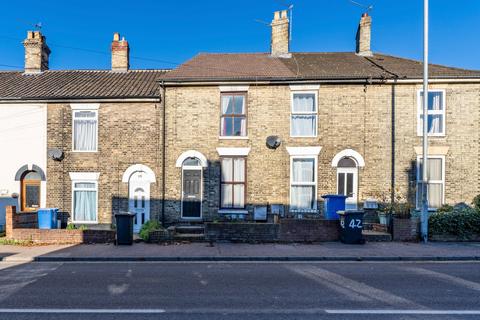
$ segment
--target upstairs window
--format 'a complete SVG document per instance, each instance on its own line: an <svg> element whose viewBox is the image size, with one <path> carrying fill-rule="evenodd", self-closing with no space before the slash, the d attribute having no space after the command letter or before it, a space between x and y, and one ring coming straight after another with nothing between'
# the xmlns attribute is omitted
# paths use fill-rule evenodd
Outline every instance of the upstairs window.
<svg viewBox="0 0 480 320"><path fill-rule="evenodd" d="M245 137L247 134L246 121L246 93L227 93L221 95L221 131L220 135L223 137Z"/></svg>
<svg viewBox="0 0 480 320"><path fill-rule="evenodd" d="M445 136L445 90L429 90L428 95L428 126L427 128L429 136ZM417 98L418 113L417 122L418 120L417 127L418 134L420 137L423 133L423 91L419 90Z"/></svg>
<svg viewBox="0 0 480 320"><path fill-rule="evenodd" d="M73 151L88 152L93 152L97 151L98 129L98 115L97 110L73 110Z"/></svg>
<svg viewBox="0 0 480 320"><path fill-rule="evenodd" d="M317 94L314 92L297 92L292 94L291 126L291 137L317 137Z"/></svg>

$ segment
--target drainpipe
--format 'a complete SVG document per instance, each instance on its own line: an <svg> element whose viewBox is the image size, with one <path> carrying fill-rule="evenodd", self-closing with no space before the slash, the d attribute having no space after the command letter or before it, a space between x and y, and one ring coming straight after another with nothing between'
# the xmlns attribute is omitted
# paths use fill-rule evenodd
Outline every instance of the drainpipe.
<svg viewBox="0 0 480 320"><path fill-rule="evenodd" d="M162 79L161 86L161 93L162 95L161 100L161 104L163 111L163 115L162 124L163 122L162 135L163 151L162 158L162 207L161 214L162 226L165 226L165 192L166 184L165 180L166 174L166 104L165 85Z"/></svg>

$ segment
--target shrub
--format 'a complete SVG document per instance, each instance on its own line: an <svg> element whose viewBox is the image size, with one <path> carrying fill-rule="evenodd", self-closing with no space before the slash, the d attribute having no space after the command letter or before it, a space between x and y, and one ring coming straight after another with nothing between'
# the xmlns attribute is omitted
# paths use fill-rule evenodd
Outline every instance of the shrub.
<svg viewBox="0 0 480 320"><path fill-rule="evenodd" d="M75 224L69 223L66 228L68 230L74 230L78 228L74 225Z"/></svg>
<svg viewBox="0 0 480 320"><path fill-rule="evenodd" d="M159 221L154 220L150 220L143 224L139 233L140 239L141 237L144 241L148 241L149 239L150 232L155 231L159 231L163 230L163 227Z"/></svg>
<svg viewBox="0 0 480 320"><path fill-rule="evenodd" d="M429 217L429 234L450 235L455 235L467 239L474 235L480 235L480 212L471 208L454 208L445 206Z"/></svg>
<svg viewBox="0 0 480 320"><path fill-rule="evenodd" d="M472 203L474 207L477 211L480 211L480 195L478 195L473 199Z"/></svg>

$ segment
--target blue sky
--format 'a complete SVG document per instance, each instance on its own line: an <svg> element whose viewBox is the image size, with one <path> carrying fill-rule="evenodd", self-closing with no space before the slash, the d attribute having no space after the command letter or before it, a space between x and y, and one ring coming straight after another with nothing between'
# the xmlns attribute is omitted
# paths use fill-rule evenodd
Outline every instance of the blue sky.
<svg viewBox="0 0 480 320"><path fill-rule="evenodd" d="M354 37L357 25L363 9L354 5L348 0L257 0L220 1L206 0L199 1L187 0L182 1L148 0L124 1L120 0L44 1L23 0L5 2L0 13L0 64L23 67L23 48L21 41L36 22L40 22L52 52L50 63L51 69L108 69L110 65L110 44L113 32L119 31L131 44L131 68L171 68L200 52L269 52L270 28L254 20L272 21L273 11L284 8L283 3L294 3L292 51L353 51L355 47ZM430 60L435 63L480 70L480 0L430 0ZM356 0L365 4L373 4L371 15L373 20L372 49L377 52L417 59L422 58L422 18L423 0ZM0 69L13 69L1 65Z"/></svg>

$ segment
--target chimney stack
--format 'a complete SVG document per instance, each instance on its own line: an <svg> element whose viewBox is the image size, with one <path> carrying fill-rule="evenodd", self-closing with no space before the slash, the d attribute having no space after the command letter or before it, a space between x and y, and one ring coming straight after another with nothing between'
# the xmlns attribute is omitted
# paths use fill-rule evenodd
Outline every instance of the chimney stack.
<svg viewBox="0 0 480 320"><path fill-rule="evenodd" d="M274 18L271 24L271 56L276 57L290 57L289 50L289 41L290 43L289 34L289 20L287 16L287 10L274 12Z"/></svg>
<svg viewBox="0 0 480 320"><path fill-rule="evenodd" d="M46 43L46 37L42 35L41 31L27 31L27 37L23 42L25 50L25 59L24 72L27 74L41 73L49 68L49 56L51 52L49 48Z"/></svg>
<svg viewBox="0 0 480 320"><path fill-rule="evenodd" d="M371 45L371 18L367 13L363 13L359 24L356 36L356 54L362 56L372 56Z"/></svg>
<svg viewBox="0 0 480 320"><path fill-rule="evenodd" d="M113 37L113 40L111 46L111 67L112 71L124 72L128 71L129 67L129 46L127 41L123 37L120 41L120 34L116 32Z"/></svg>

